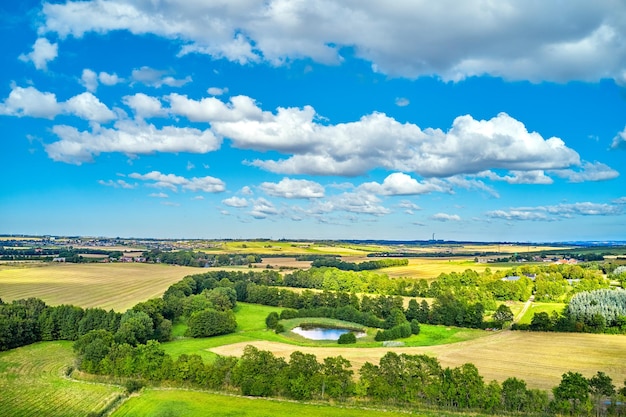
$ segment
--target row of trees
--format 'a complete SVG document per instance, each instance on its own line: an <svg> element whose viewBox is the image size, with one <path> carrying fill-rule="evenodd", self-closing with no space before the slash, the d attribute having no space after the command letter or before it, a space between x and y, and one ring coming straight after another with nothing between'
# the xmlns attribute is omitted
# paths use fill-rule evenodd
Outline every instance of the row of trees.
<svg viewBox="0 0 626 417"><path fill-rule="evenodd" d="M550 401L545 391L529 389L523 380L513 377L507 379L501 384L496 381L486 383L476 367L469 363L453 368L444 368L434 357L387 352L376 365L367 361L355 376L350 362L341 356L325 358L320 364L314 355L297 351L292 353L288 361L252 346L247 346L240 359L220 356L211 363L204 363L198 355L182 355L175 360L165 353L156 340L137 346L116 343L113 335L105 330L95 330L81 337L75 344L79 368L92 373L140 379L150 382L172 381L203 388L229 391L251 396L276 396L299 400L323 400L332 399L342 401L353 399L384 405L405 406L432 406L450 409L470 409L490 412L547 413L586 415L593 410L610 414L618 412L616 404L617 395L626 394L624 387L617 391L610 377L601 372L588 379L578 373L569 372L563 375L560 384L552 390L554 398ZM610 401L607 408L604 401Z"/></svg>
<svg viewBox="0 0 626 417"><path fill-rule="evenodd" d="M395 266L404 266L408 265L408 259L385 259L360 262L361 263L346 262L334 257L323 257L313 260L311 266L316 268L323 267L333 267L345 271L360 271L373 270Z"/></svg>

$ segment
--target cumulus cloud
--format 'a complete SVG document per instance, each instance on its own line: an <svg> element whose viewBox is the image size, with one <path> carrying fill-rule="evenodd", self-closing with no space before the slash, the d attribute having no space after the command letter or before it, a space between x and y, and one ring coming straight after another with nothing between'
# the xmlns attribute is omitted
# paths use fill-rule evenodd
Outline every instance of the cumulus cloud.
<svg viewBox="0 0 626 417"><path fill-rule="evenodd" d="M580 170L565 169L552 171L557 176L568 179L572 183L579 183L589 181L602 181L617 178L619 173L605 164L598 162L591 163L589 162L584 162Z"/></svg>
<svg viewBox="0 0 626 417"><path fill-rule="evenodd" d="M213 96L219 96L224 94L228 92L228 88L211 87L207 89L207 93Z"/></svg>
<svg viewBox="0 0 626 417"><path fill-rule="evenodd" d="M80 37L89 32L104 33L116 30L127 30L135 34L150 34L178 41L182 45L180 53L201 53L241 63L266 61L276 65L286 64L296 59L311 59L320 63L335 64L342 62L342 50L348 49L361 59L369 61L375 70L393 76L414 77L435 75L445 80L460 80L466 77L485 74L512 79L566 82L572 80L596 81L607 77L626 83L626 26L623 22L626 4L610 0L568 2L566 9L558 2L523 2L508 0L494 2L445 0L434 2L397 2L391 4L373 1L350 2L330 0L315 3L278 0L240 0L224 3L175 0L164 2L140 2L128 0L93 0L89 1L69 1L62 4L44 3L42 33L51 32L63 38L69 35Z"/></svg>
<svg viewBox="0 0 626 417"><path fill-rule="evenodd" d="M95 96L89 92L86 92L70 98L65 102L58 102L55 94L48 92L42 92L31 86L25 88L14 86L9 96L0 106L0 114L10 115L20 117L26 116L52 119L58 115L64 113L74 115L86 120L101 123L110 121L116 118L115 114Z"/></svg>
<svg viewBox="0 0 626 417"><path fill-rule="evenodd" d="M27 54L20 54L19 59L25 62L32 62L38 70L46 70L48 62L54 60L58 55L58 44L53 44L45 38L38 38L34 44L31 52Z"/></svg>
<svg viewBox="0 0 626 417"><path fill-rule="evenodd" d="M322 212L335 211L344 211L352 213L367 214L375 216L382 216L390 213L392 211L381 205L381 200L374 195L368 193L356 191L358 192L348 192L332 197L326 202L318 206L318 210Z"/></svg>
<svg viewBox="0 0 626 417"><path fill-rule="evenodd" d="M115 123L114 128L95 128L90 131L80 131L72 126L62 125L54 126L52 130L61 140L45 145L46 153L54 160L77 164L92 161L94 157L102 153L118 152L130 155L149 154L156 152L164 152L175 153L180 152L205 153L219 149L221 142L210 130L203 131L193 128L183 128L171 126L160 128L138 121L121 120Z"/></svg>
<svg viewBox="0 0 626 417"><path fill-rule="evenodd" d="M111 180L103 181L105 180L100 180L97 182L101 185L115 188L132 189L136 187L136 184L130 184L125 181L120 179L120 180L115 181Z"/></svg>
<svg viewBox="0 0 626 417"><path fill-rule="evenodd" d="M247 207L249 204L248 200L235 196L222 200L223 204L230 207L241 208Z"/></svg>
<svg viewBox="0 0 626 417"><path fill-rule="evenodd" d="M429 217L431 218L429 219L442 222L459 221L462 219L459 215L453 214L441 213L437 213Z"/></svg>
<svg viewBox="0 0 626 417"><path fill-rule="evenodd" d="M279 210L275 208L273 204L269 201L261 197L257 199L252 201L252 207L249 213L253 218L262 219L279 214Z"/></svg>
<svg viewBox="0 0 626 417"><path fill-rule="evenodd" d="M110 74L105 72L101 72L98 74L94 71L90 69L83 69L81 77L81 84L84 85L87 90L91 92L95 92L100 82L105 85L110 86L117 84L124 80L116 75L118 74Z"/></svg>
<svg viewBox="0 0 626 417"><path fill-rule="evenodd" d="M622 131L617 134L613 139L611 146L612 149L617 149L626 150L626 126Z"/></svg>
<svg viewBox="0 0 626 417"><path fill-rule="evenodd" d="M552 205L531 207L524 207L512 208L508 210L496 210L487 212L486 216L493 219L543 221L552 221L580 216L610 216L624 214L624 207L615 202L613 204L585 202L579 202L577 203L564 203L556 205Z"/></svg>
<svg viewBox="0 0 626 417"><path fill-rule="evenodd" d="M410 102L407 98L401 97L397 97L395 100L395 104L400 107L405 107L409 105L410 103Z"/></svg>
<svg viewBox="0 0 626 417"><path fill-rule="evenodd" d="M199 100L190 99L185 95L173 93L164 98L170 102L169 112L185 117L191 121L216 123L225 122L237 122L241 121L254 123L258 123L265 119L271 119L271 113L264 113L256 104L254 100L246 96L236 96L231 98L228 104L214 97L210 97Z"/></svg>
<svg viewBox="0 0 626 417"><path fill-rule="evenodd" d="M123 101L127 106L131 108L137 117L142 119L167 115L167 112L163 108L159 99L142 93L136 93L136 94L123 97Z"/></svg>
<svg viewBox="0 0 626 417"><path fill-rule="evenodd" d="M80 117L86 120L102 123L110 121L116 118L116 115L105 105L101 102L90 92L86 92L70 98L65 104L65 107L67 111Z"/></svg>
<svg viewBox="0 0 626 417"><path fill-rule="evenodd" d="M141 67L141 68L133 70L131 74L131 78L133 82L141 83L151 87L160 88L165 85L171 87L180 87L192 81L191 77L188 76L183 79L177 79L170 75L169 76L167 71L158 70L145 66Z"/></svg>
<svg viewBox="0 0 626 417"><path fill-rule="evenodd" d="M225 183L221 180L210 176L187 178L171 174L164 174L158 171L153 171L146 174L133 173L128 175L131 178L149 182L149 185L158 188L166 188L176 192L181 188L185 190L189 190L195 192L200 191L212 193L216 193L225 191Z"/></svg>
<svg viewBox="0 0 626 417"><path fill-rule="evenodd" d="M260 150L272 149L284 153L292 153L291 158L276 160L255 160L250 164L276 173L289 174L336 175L354 176L363 174L376 167L406 172L413 172L425 177L445 177L461 174L474 174L491 169L502 169L522 171L544 169L562 169L581 164L579 155L559 138L553 137L545 139L537 132L528 132L522 123L502 112L491 120L476 120L469 115L457 117L448 131L430 128L422 130L419 126L409 123L401 123L381 113L375 113L361 117L359 121L334 125L323 125L316 122L314 109L308 107L301 109L278 109L277 115L269 115L264 112L262 120L241 120L234 122L213 122L213 129L217 134L230 138L236 147Z"/></svg>
<svg viewBox="0 0 626 417"><path fill-rule="evenodd" d="M259 186L265 193L271 196L293 199L296 198L303 198L307 199L324 197L324 187L317 182L306 180L300 180L287 178L283 178L279 183L264 182Z"/></svg>
<svg viewBox="0 0 626 417"><path fill-rule="evenodd" d="M539 170L519 171L513 170L508 173L511 175L500 176L491 171L486 171L478 174L479 177L485 177L495 181L504 181L510 184L551 184L555 181L551 177L547 176L543 170Z"/></svg>
<svg viewBox="0 0 626 417"><path fill-rule="evenodd" d="M393 173L386 177L382 184L374 182L364 183L357 188L376 194L389 196L398 195L410 195L423 194L433 192L442 192L447 191L440 185L436 184L433 182L419 182L407 174L401 173Z"/></svg>
<svg viewBox="0 0 626 417"><path fill-rule="evenodd" d="M30 86L25 88L14 86L7 99L0 106L0 114L22 117L24 116L37 117L52 119L62 111L62 105L57 102L56 94L48 92L41 92L35 88Z"/></svg>

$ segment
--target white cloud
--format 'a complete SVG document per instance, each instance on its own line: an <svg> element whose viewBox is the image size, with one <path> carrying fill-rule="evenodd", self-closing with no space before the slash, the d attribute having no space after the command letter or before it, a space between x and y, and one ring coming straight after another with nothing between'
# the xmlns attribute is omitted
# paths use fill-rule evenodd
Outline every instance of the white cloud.
<svg viewBox="0 0 626 417"><path fill-rule="evenodd" d="M269 116L264 112L262 121L242 120L235 122L216 122L212 124L214 132L231 139L236 147L259 150L271 150L295 154L287 159L275 160L254 160L251 164L275 173L290 174L333 175L360 175L374 168L416 173L424 177L445 177L461 174L473 174L490 169L502 169L522 171L544 169L560 169L580 164L579 155L559 138L554 137L545 139L535 132L528 132L522 123L503 113L489 120L475 120L470 115L456 117L449 132L430 128L423 130L415 124L401 123L379 112L364 116L359 121L334 125L322 125L314 121L315 113L311 107L302 109L279 109L276 115Z"/></svg>
<svg viewBox="0 0 626 417"><path fill-rule="evenodd" d="M123 97L123 102L132 109L136 116L137 117L142 119L168 115L167 113L163 108L159 99L142 93L136 93L136 94Z"/></svg>
<svg viewBox="0 0 626 417"><path fill-rule="evenodd" d="M241 208L248 207L249 203L247 199L234 196L223 200L222 201L223 204L230 207Z"/></svg>
<svg viewBox="0 0 626 417"><path fill-rule="evenodd" d="M253 193L252 189L248 186L244 186L240 191L241 194L244 195L253 195Z"/></svg>
<svg viewBox="0 0 626 417"><path fill-rule="evenodd" d="M444 222L455 221L460 221L462 218L458 215L454 214L440 213L436 213L429 218L432 220Z"/></svg>
<svg viewBox="0 0 626 417"><path fill-rule="evenodd" d="M25 88L14 86L8 98L0 106L0 114L11 115L21 117L26 116L52 119L62 111L62 105L58 103L55 94L47 92L41 92L35 88L30 86Z"/></svg>
<svg viewBox="0 0 626 417"><path fill-rule="evenodd" d="M401 97L397 97L395 100L395 104L400 107L405 107L409 105L410 103L410 102L407 98Z"/></svg>
<svg viewBox="0 0 626 417"><path fill-rule="evenodd" d="M99 99L89 92L82 93L71 98L65 102L58 102L55 94L48 92L41 92L35 88L30 86L25 88L14 86L9 96L0 106L0 114L10 115L20 117L27 116L52 119L58 115L63 113L72 114L86 120L101 123L113 120L117 117L108 107L98 100Z"/></svg>
<svg viewBox="0 0 626 417"><path fill-rule="evenodd" d="M95 92L97 89L99 83L109 86L116 85L124 80L114 73L110 74L105 72L101 72L98 74L94 71L90 69L84 69L82 73L81 80L81 84L83 84L88 91Z"/></svg>
<svg viewBox="0 0 626 417"><path fill-rule="evenodd" d="M47 70L47 63L55 59L58 55L58 44L53 44L45 38L38 38L34 44L31 52L27 54L20 54L19 59L25 62L32 61L36 69L41 70Z"/></svg>
<svg viewBox="0 0 626 417"><path fill-rule="evenodd" d="M98 80L103 84L108 86L112 86L122 82L125 81L116 74L115 73L111 74L104 72L100 72L98 76Z"/></svg>
<svg viewBox="0 0 626 417"><path fill-rule="evenodd" d="M160 193L153 193L149 194L150 197L157 198L168 198L170 197L166 194L162 192L158 192Z"/></svg>
<svg viewBox="0 0 626 417"><path fill-rule="evenodd" d="M167 75L167 71L158 70L145 66L132 71L131 76L133 82L141 83L151 87L159 88L163 86L180 87L192 81L191 77L188 76L183 79L177 79L171 76Z"/></svg>
<svg viewBox="0 0 626 417"><path fill-rule="evenodd" d="M224 94L228 92L229 91L228 88L211 87L207 89L207 93L213 96L219 96Z"/></svg>
<svg viewBox="0 0 626 417"><path fill-rule="evenodd" d="M98 75L93 70L89 69L83 69L81 77L81 84L84 85L87 90L91 92L96 92L98 85Z"/></svg>
<svg viewBox="0 0 626 417"><path fill-rule="evenodd" d="M613 201L614 204L626 204L626 195L625 197L621 197L614 200Z"/></svg>
<svg viewBox="0 0 626 417"><path fill-rule="evenodd" d="M626 126L622 131L617 134L613 139L611 146L612 149L619 149L626 150Z"/></svg>
<svg viewBox="0 0 626 417"><path fill-rule="evenodd" d="M202 191L212 193L221 192L225 190L225 183L219 179L210 176L187 178L171 174L163 174L158 171L153 171L146 174L132 173L128 177L144 181L150 181L149 185L158 188L166 188L176 192L181 188L195 192Z"/></svg>
<svg viewBox="0 0 626 417"><path fill-rule="evenodd" d="M478 174L479 177L485 177L495 181L504 181L510 184L553 184L553 179L546 175L543 170L537 170L521 171L511 170L509 175L499 176L495 173L490 171L486 171Z"/></svg>
<svg viewBox="0 0 626 417"><path fill-rule="evenodd" d="M265 193L271 196L293 199L294 198L319 198L324 197L324 187L318 183L312 181L284 178L278 183L264 182L259 186Z"/></svg>
<svg viewBox="0 0 626 417"><path fill-rule="evenodd" d="M86 120L102 123L110 121L116 118L116 115L105 105L101 102L90 92L86 92L70 98L65 104L65 110Z"/></svg>
<svg viewBox="0 0 626 417"><path fill-rule="evenodd" d="M230 103L225 103L214 97L210 97L199 100L189 99L187 96L174 93L165 97L170 103L170 111L174 114L183 116L191 121L198 122L209 122L213 123L222 122L236 122L240 121L259 122L264 118L272 117L269 113L264 114L252 99L246 96L237 96L230 98Z"/></svg>
<svg viewBox="0 0 626 417"><path fill-rule="evenodd" d="M626 5L622 2L609 0L569 2L565 8L558 2L524 2L505 0L496 2L443 0L435 2L399 2L355 1L326 0L314 3L279 0L237 0L226 3L173 0L166 2L140 2L128 0L94 0L57 4L45 3L43 7L44 23L40 33L53 32L63 38L69 35L80 37L87 32L105 33L116 30L127 30L138 35L149 33L177 41L182 45L180 53L203 53L241 63L266 61L276 65L287 64L295 59L310 59L323 63L341 63L341 50L348 47L358 58L370 61L375 70L394 76L414 77L435 75L446 80L459 80L469 76L486 74L511 79L566 82L572 80L596 81L607 77L626 83L626 26L624 20Z"/></svg>
<svg viewBox="0 0 626 417"><path fill-rule="evenodd" d="M617 203L612 204L585 202L579 202L577 203L564 203L556 205L529 207L522 207L512 208L508 210L497 210L486 212L487 217L496 219L515 220L550 221L571 218L578 216L610 216L624 214L624 208Z"/></svg>
<svg viewBox="0 0 626 417"><path fill-rule="evenodd" d="M135 121L122 120L117 122L113 129L99 128L82 132L71 126L61 125L54 126L52 130L61 139L45 146L46 151L53 160L77 164L92 161L94 157L101 153L118 152L130 155L149 154L156 152L162 152L175 153L180 152L205 153L219 149L221 142L208 130L202 131L192 128L183 128L168 126L159 129L153 125Z"/></svg>
<svg viewBox="0 0 626 417"><path fill-rule="evenodd" d="M106 181L102 180L100 180L97 182L101 185L115 188L132 189L136 187L136 184L130 184L125 181L120 179L120 180L115 181L111 180Z"/></svg>
<svg viewBox="0 0 626 417"><path fill-rule="evenodd" d="M584 162L580 170L576 171L571 169L559 170L552 171L552 173L562 178L566 178L572 183L579 183L587 181L602 181L617 178L619 173L605 164L598 162L591 163L589 162Z"/></svg>
<svg viewBox="0 0 626 417"><path fill-rule="evenodd" d="M274 206L271 202L263 198L259 198L252 201L252 208L249 214L258 219L262 219L279 214L279 212Z"/></svg>
<svg viewBox="0 0 626 417"><path fill-rule="evenodd" d="M364 192L347 192L330 198L328 202L324 203L317 208L323 211L334 211L338 210L353 213L367 214L377 216L388 215L391 211L380 204L381 200L374 195Z"/></svg>
<svg viewBox="0 0 626 417"><path fill-rule="evenodd" d="M486 213L486 216L493 219L501 219L519 221L545 221L549 220L547 215L545 213L537 212L529 210L520 210L512 209L508 211L498 210L490 211Z"/></svg>
<svg viewBox="0 0 626 417"><path fill-rule="evenodd" d="M376 194L389 196L396 195L410 195L423 194L433 192L442 192L446 191L443 187L432 182L419 182L408 175L403 173L393 173L386 177L382 184L374 182L364 183L357 188Z"/></svg>

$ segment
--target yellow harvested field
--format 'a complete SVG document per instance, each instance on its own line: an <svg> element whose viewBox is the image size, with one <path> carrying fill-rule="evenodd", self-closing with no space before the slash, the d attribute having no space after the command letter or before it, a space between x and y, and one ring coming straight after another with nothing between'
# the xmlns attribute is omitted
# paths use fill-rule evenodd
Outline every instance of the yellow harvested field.
<svg viewBox="0 0 626 417"><path fill-rule="evenodd" d="M189 275L204 272L198 268L153 264L128 263L102 264L65 264L53 263L10 267L0 270L0 298L6 302L18 299L33 297L39 298L50 305L71 304L83 307L99 307L123 312L139 302L161 296L170 285Z"/></svg>
<svg viewBox="0 0 626 417"><path fill-rule="evenodd" d="M264 341L243 342L208 349L213 352L222 355L241 356L246 345L250 344L262 350L268 350L281 357L288 358L291 353L297 350L306 353L314 354L321 360L326 357L340 355L348 359L357 371L366 361L377 364L380 358L389 350L397 353L426 354L437 358L444 367L454 367L467 363L475 364L486 382L496 379L501 382L507 378L514 376L525 380L529 387L548 390L559 384L562 374L568 371L579 372L589 378L598 371L603 371L618 384L626 378L626 337L622 335L609 335L566 333L551 333L502 331L473 340L451 344L425 347L369 348L356 348L340 347L334 348L298 346L276 342Z"/></svg>
<svg viewBox="0 0 626 417"><path fill-rule="evenodd" d="M467 258L409 258L409 264L405 266L391 267L378 270L378 272L384 273L392 277L403 277L421 279L433 280L438 277L441 273L462 272L468 269L474 270L480 273L489 268L493 271L504 269L508 269L510 267L498 266L493 264L477 263Z"/></svg>

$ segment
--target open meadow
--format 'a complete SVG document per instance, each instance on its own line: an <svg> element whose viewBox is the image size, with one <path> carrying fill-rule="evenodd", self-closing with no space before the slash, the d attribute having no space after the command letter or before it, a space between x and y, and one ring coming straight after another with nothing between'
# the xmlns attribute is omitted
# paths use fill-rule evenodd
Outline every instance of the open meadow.
<svg viewBox="0 0 626 417"><path fill-rule="evenodd" d="M202 272L200 268L195 268L156 264L124 263L93 263L85 264L37 263L35 264L24 264L6 265L0 271L0 297L5 303L17 299L33 297L39 298L50 305L70 304L82 307L99 307L122 312L142 301L161 296L168 287L188 275Z"/></svg>
<svg viewBox="0 0 626 417"><path fill-rule="evenodd" d="M39 343L0 353L0 416L12 417L16 416L82 417L92 412L99 413L113 402L123 393L123 389L117 386L76 381L65 376L66 370L74 363L74 355L72 349L72 342L58 341Z"/></svg>

